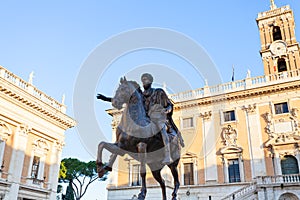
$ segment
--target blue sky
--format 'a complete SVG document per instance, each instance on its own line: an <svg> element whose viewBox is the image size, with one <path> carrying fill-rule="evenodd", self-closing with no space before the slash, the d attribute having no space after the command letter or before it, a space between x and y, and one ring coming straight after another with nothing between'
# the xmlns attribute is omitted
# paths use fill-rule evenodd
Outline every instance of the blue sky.
<svg viewBox="0 0 300 200"><path fill-rule="evenodd" d="M0 64L27 81L31 71L35 71L34 85L44 92L58 100L65 94L68 108L67 114L74 116L72 105L72 100L75 82L83 63L94 49L109 38L122 32L138 28L151 27L165 28L179 32L191 38L204 48L211 58L219 71L224 82L230 82L232 73L232 65L235 66L235 80L244 79L249 68L253 77L263 75L263 67L259 53L260 43L258 29L255 20L258 12L269 10L270 0L243 1L239 0L221 1L217 0L205 1L192 0L188 1L140 1L136 0L120 1L68 1L35 1L29 0L27 1L11 1L1 2L0 23L1 30L0 45ZM117 85L117 81L122 74L115 72L122 68L131 71L130 66L138 66L147 63L161 63L175 68L180 73L187 73L189 66L177 57L169 55L163 52L146 50L126 55L111 65L113 70L107 70L96 87L95 95L99 92L111 96ZM63 152L63 157L76 157L86 161L95 159L93 153L86 150L80 141L79 135L74 127L66 132L66 145ZM111 106L107 103L95 101L95 111L99 125L107 134L107 139L110 140L110 117L103 111ZM300 23L300 2L295 0L274 0L278 7L289 4L294 11L296 22L296 36L300 33L298 23ZM103 186L96 193L90 190L86 199L105 199ZM194 81L193 88L203 87L203 79L198 81ZM97 141L97 135L92 139Z"/></svg>

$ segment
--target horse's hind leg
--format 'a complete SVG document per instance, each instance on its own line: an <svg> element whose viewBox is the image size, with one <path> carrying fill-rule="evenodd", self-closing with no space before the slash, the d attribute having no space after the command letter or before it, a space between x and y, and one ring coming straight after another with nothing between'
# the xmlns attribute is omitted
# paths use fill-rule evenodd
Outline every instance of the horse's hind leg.
<svg viewBox="0 0 300 200"><path fill-rule="evenodd" d="M165 183L161 176L161 169L153 171L152 170L152 174L155 179L160 185L162 192L162 198L163 200L167 200L166 195L166 190Z"/></svg>
<svg viewBox="0 0 300 200"><path fill-rule="evenodd" d="M138 199L140 200L144 200L146 196L147 191L146 184L146 164L145 166L146 160L146 149L147 145L146 144L141 142L141 143L138 144L137 149L138 147L139 158L141 165L140 170L140 174L142 181L142 187L138 196Z"/></svg>
<svg viewBox="0 0 300 200"><path fill-rule="evenodd" d="M168 166L170 169L173 176L174 182L174 189L172 195L172 200L176 200L177 194L180 184L178 174L177 166L179 162L179 159L176 160L176 161L169 165Z"/></svg>

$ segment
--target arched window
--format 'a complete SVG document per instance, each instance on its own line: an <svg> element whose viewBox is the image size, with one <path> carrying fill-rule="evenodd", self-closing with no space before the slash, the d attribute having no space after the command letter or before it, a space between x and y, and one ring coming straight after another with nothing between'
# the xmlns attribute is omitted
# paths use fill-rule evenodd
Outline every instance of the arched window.
<svg viewBox="0 0 300 200"><path fill-rule="evenodd" d="M289 193L286 193L282 194L279 198L279 200L299 200L299 199L295 194Z"/></svg>
<svg viewBox="0 0 300 200"><path fill-rule="evenodd" d="M281 58L280 60L279 58L277 65L278 71L279 73L285 71L287 71L287 65L285 59Z"/></svg>
<svg viewBox="0 0 300 200"><path fill-rule="evenodd" d="M283 174L298 174L299 172L298 162L296 158L294 156L288 155L286 156L284 156L281 160L282 175Z"/></svg>
<svg viewBox="0 0 300 200"><path fill-rule="evenodd" d="M282 40L282 36L280 28L281 27L275 26L273 28L273 41L280 40Z"/></svg>

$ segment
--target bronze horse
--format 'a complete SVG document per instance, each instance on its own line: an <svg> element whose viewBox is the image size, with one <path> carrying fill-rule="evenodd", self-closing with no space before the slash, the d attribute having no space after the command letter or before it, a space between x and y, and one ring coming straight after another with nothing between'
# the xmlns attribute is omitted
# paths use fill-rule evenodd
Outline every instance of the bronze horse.
<svg viewBox="0 0 300 200"><path fill-rule="evenodd" d="M166 200L166 189L164 181L161 176L160 172L164 165L162 162L164 158L163 150L164 146L159 129L157 125L159 120L165 120L162 110L163 108L155 105L148 113L148 117L143 104L143 94L138 84L134 81L127 81L126 78L121 78L120 83L115 95L112 99L112 105L118 109L122 109L123 104L126 104L121 120L116 132L117 136L116 142L114 143L101 142L98 146L97 159L98 170L99 176L110 170L112 165L115 160L117 155L123 155L127 154L139 161L141 165L140 170L140 175L142 179L142 186L138 198L140 200L145 199L147 190L146 187L146 164L148 165L154 178L160 185L162 193L162 199ZM178 142L177 134L173 132L169 134L172 163L168 164L174 179L174 189L172 195L172 200L176 200L178 190L180 186L177 168L180 158L180 146ZM102 162L102 152L104 148L112 153L109 165L104 165Z"/></svg>

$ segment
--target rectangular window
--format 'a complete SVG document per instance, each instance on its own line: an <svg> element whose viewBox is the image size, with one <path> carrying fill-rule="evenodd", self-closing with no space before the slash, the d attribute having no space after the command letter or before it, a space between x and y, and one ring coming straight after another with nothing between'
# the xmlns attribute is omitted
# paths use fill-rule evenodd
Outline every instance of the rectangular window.
<svg viewBox="0 0 300 200"><path fill-rule="evenodd" d="M224 112L224 121L226 122L231 121L235 121L236 119L235 115L235 111L233 109L232 111L228 111Z"/></svg>
<svg viewBox="0 0 300 200"><path fill-rule="evenodd" d="M275 115L276 114L288 113L289 111L287 102L282 103L274 104L275 111Z"/></svg>
<svg viewBox="0 0 300 200"><path fill-rule="evenodd" d="M232 160L228 160L228 169L229 179L229 183L239 182L241 181L240 179L240 175L239 164L238 159L234 159Z"/></svg>
<svg viewBox="0 0 300 200"><path fill-rule="evenodd" d="M138 164L134 164L136 165L132 165L132 186L139 186L140 184L140 165Z"/></svg>
<svg viewBox="0 0 300 200"><path fill-rule="evenodd" d="M193 118L191 117L189 118L184 118L183 121L183 128L188 128L193 127Z"/></svg>
<svg viewBox="0 0 300 200"><path fill-rule="evenodd" d="M194 185L194 178L193 167L193 163L184 163L184 185Z"/></svg>

